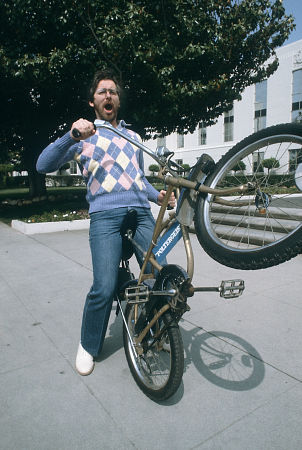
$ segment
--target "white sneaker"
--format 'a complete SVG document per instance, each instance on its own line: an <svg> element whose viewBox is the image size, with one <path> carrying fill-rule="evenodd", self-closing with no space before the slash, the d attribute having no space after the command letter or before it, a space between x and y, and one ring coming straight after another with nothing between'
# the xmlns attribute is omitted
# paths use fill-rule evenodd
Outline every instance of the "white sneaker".
<svg viewBox="0 0 302 450"><path fill-rule="evenodd" d="M76 369L79 374L83 376L90 375L94 368L94 365L93 356L91 355L82 347L81 342L79 345L77 354L76 359Z"/></svg>

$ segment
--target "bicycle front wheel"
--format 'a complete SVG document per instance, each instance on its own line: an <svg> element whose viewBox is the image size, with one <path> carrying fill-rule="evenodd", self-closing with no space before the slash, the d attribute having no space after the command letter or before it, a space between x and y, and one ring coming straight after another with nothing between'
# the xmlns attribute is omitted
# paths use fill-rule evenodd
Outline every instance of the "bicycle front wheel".
<svg viewBox="0 0 302 450"><path fill-rule="evenodd" d="M196 234L201 245L209 255L220 263L230 267L248 270L264 268L276 265L290 259L300 253L302 248L302 194L295 184L296 167L302 158L302 126L298 124L282 124L261 130L245 139L232 148L223 156L204 184L212 188L234 187L249 183L252 189L245 193L227 196L199 195L194 218Z"/></svg>
<svg viewBox="0 0 302 450"><path fill-rule="evenodd" d="M141 344L135 346L137 355L135 355L125 324L123 330L124 349L129 367L134 378L140 389L151 399L157 401L165 400L172 396L177 390L182 380L184 364L184 352L182 340L178 325L173 321L169 312L165 312L161 317L150 330L150 331ZM141 330L136 330L135 322L135 318L145 313L144 306L138 305L128 304L125 311L125 317L129 333L133 342ZM143 327L149 322L145 319ZM156 339L160 334L160 340ZM164 328L164 333L160 333Z"/></svg>

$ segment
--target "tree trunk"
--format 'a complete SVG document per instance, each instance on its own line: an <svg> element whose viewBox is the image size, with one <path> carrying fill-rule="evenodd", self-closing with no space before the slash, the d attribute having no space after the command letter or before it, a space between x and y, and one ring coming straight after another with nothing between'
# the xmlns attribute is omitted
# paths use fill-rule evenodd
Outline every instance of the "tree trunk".
<svg viewBox="0 0 302 450"><path fill-rule="evenodd" d="M45 182L45 174L41 174L37 172L36 167L37 160L42 149L44 148L45 144L43 136L43 132L41 129L41 134L42 138L38 135L31 135L31 134L24 139L24 148L25 150L23 158L23 162L28 174L29 187L29 191L30 197L38 197L43 196L47 194Z"/></svg>
<svg viewBox="0 0 302 450"><path fill-rule="evenodd" d="M40 174L34 169L28 169L29 189L29 193L31 197L36 197L46 195L47 191L46 192L45 178L45 174Z"/></svg>

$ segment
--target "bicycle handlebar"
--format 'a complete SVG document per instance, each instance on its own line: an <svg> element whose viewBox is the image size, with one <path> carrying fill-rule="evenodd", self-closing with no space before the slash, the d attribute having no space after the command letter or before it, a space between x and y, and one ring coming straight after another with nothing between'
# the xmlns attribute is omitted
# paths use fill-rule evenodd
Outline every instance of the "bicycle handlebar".
<svg viewBox="0 0 302 450"><path fill-rule="evenodd" d="M168 167L170 175L166 174L158 174L158 178L163 179L166 184L175 186L176 187L183 187L195 190L195 191L213 194L213 195L232 194L236 192L240 192L243 193L248 191L254 187L252 183L248 183L245 185L238 186L235 188L226 188L212 189L202 184L194 182L181 176L178 170L173 170L167 161L168 158L163 155L158 157L158 154L147 147L140 142L126 135L120 130L105 122L97 119L94 123L94 128L104 128L112 131L121 137L125 139L145 152L159 163L161 167ZM78 129L74 128L72 131L74 137L78 138L82 135ZM178 168L183 168L174 162L170 162ZM230 202L227 202L228 205L237 206ZM172 155L170 152L168 156Z"/></svg>
<svg viewBox="0 0 302 450"><path fill-rule="evenodd" d="M167 162L167 156L163 154L159 155L154 151L150 149L140 142L123 133L122 131L103 121L97 119L94 123L94 129L101 128L110 130L139 148L150 156L162 167L166 166ZM73 128L72 135L77 139L81 137L81 133L77 128ZM173 175L179 174L169 166L169 169ZM182 167L177 165L177 163L173 162L173 165L177 167L178 169L182 169ZM170 151L168 156L171 154Z"/></svg>

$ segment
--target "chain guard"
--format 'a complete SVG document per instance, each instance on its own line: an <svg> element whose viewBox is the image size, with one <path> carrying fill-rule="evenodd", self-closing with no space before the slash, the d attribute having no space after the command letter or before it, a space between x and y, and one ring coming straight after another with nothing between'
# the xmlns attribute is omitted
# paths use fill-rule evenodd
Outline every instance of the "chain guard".
<svg viewBox="0 0 302 450"><path fill-rule="evenodd" d="M183 314L190 309L187 303L187 297L193 295L194 289L192 289L191 280L187 273L180 266L174 265L165 265L159 273L158 273L152 290L157 291L164 291L171 288L177 290L177 294L174 296L169 295L151 296L150 300L145 305L145 311L141 313L135 325L135 330L138 335L146 325L148 320L152 320L155 307L158 311L163 305L168 303L171 307L172 316L174 321L178 322Z"/></svg>
<svg viewBox="0 0 302 450"><path fill-rule="evenodd" d="M169 295L161 297L164 302L168 302L174 311L182 311L182 313L189 309L187 302L187 297L192 295L192 291L190 288L192 287L190 278L184 269L177 265L165 265L158 275L154 286L154 290L159 290L164 291L170 289L175 289L178 293L174 296L169 296Z"/></svg>

